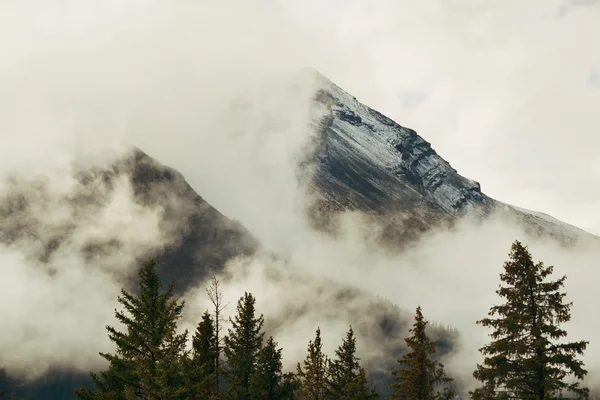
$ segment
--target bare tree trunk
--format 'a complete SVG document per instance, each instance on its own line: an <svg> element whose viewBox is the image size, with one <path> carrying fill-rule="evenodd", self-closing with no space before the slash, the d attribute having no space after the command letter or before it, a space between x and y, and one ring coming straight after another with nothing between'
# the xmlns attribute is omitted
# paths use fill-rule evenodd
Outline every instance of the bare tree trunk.
<svg viewBox="0 0 600 400"><path fill-rule="evenodd" d="M220 369L220 355L222 351L221 343L222 339L220 335L220 332L222 328L221 323L223 320L221 313L227 307L223 303L223 296L220 287L220 283L214 275L209 286L206 290L209 298L214 307L215 333L215 352L216 356L215 361L215 394L220 400L221 394L219 385Z"/></svg>

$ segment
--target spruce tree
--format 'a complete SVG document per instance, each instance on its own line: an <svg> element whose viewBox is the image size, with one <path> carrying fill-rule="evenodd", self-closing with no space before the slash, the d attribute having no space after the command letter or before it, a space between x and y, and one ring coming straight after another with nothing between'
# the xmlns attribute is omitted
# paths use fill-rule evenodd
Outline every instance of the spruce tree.
<svg viewBox="0 0 600 400"><path fill-rule="evenodd" d="M245 400L249 399L250 378L256 367L256 361L262 346L264 333L262 331L264 320L263 316L256 317L255 304L255 299L251 294L246 292L239 300L237 304L237 312L234 319L229 319L232 326L225 338L224 354L227 358L227 399Z"/></svg>
<svg viewBox="0 0 600 400"><path fill-rule="evenodd" d="M300 386L297 392L297 399L304 400L322 400L329 399L328 393L329 377L328 365L329 361L327 357L322 350L321 331L318 327L314 341L310 341L308 347L308 353L306 358L303 363L304 369L298 362L296 375Z"/></svg>
<svg viewBox="0 0 600 400"><path fill-rule="evenodd" d="M77 399L88 400L100 399L104 400L155 399L185 399L182 371L186 357L184 349L188 333L176 334L177 320L180 318L184 303L179 303L173 294L173 283L169 286L166 292L161 294L161 284L155 269L155 261L150 261L143 266L139 273L139 295L135 296L123 290L118 300L125 310L121 311L115 310L115 316L126 328L126 332L121 332L110 326L106 327L110 340L114 342L117 348L115 354L99 353L102 357L109 361L108 369L97 374L89 373L96 391L85 388L76 389Z"/></svg>
<svg viewBox="0 0 600 400"><path fill-rule="evenodd" d="M359 400L374 399L378 398L377 393L369 386L365 371L359 364L359 360L356 356L356 339L352 327L350 327L341 345L336 351L336 357L329 363L329 393L334 398Z"/></svg>
<svg viewBox="0 0 600 400"><path fill-rule="evenodd" d="M372 400L379 399L379 395L374 387L370 383L367 377L366 370L360 366L358 374L350 385L350 389L348 391L349 395L348 399L361 400Z"/></svg>
<svg viewBox="0 0 600 400"><path fill-rule="evenodd" d="M295 372L288 372L284 373L282 379L283 393L282 400L295 400L299 398L298 395L301 385L298 377Z"/></svg>
<svg viewBox="0 0 600 400"><path fill-rule="evenodd" d="M446 376L442 364L432 358L436 351L435 347L436 343L430 340L426 333L426 327L428 322L424 319L420 305L416 310L415 321L411 330L412 336L404 339L410 350L398 360L401 368L392 371L394 382L390 387L392 391L391 399L429 400L438 399L452 399L456 396L454 392L448 385L453 379Z"/></svg>
<svg viewBox="0 0 600 400"><path fill-rule="evenodd" d="M256 367L250 378L250 388L249 390L250 398L254 400L282 400L286 398L287 393L282 370L282 348L277 348L277 344L271 335L268 339L260 352L256 363Z"/></svg>
<svg viewBox="0 0 600 400"><path fill-rule="evenodd" d="M581 398L587 398L589 392L587 388L580 387L578 382L568 383L563 380L568 375L572 375L579 380L583 379L587 372L576 356L582 355L588 342L584 341L559 344L558 340L567 336L567 332L559 327L560 323L569 322L572 303L564 303L565 293L560 292L566 279L566 275L554 281L548 280L553 271L553 266L545 267L542 262L534 263L528 249L516 240L512 245L508 261L504 263L504 272L499 276L506 286L500 286L496 293L506 301L501 305L491 307L488 316L497 318L484 318L476 323L495 329L491 335L493 341L479 350L485 356L483 365L478 365L473 376L484 384L471 393L473 399L500 399L517 398L525 400L555 399L565 391L570 392Z"/></svg>
<svg viewBox="0 0 600 400"><path fill-rule="evenodd" d="M198 325L192 339L192 356L189 362L189 377L187 385L193 389L191 392L191 399L207 399L211 396L216 396L218 392L215 382L216 358L216 342L214 322L210 313L207 311L203 314L201 322Z"/></svg>

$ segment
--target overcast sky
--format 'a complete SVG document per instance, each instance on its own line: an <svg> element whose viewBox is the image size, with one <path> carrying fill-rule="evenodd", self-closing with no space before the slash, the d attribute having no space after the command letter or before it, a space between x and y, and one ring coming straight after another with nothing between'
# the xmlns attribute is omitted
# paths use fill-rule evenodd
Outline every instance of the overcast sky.
<svg viewBox="0 0 600 400"><path fill-rule="evenodd" d="M600 235L600 1L522 0L483 1L479 0L239 0L0 0L0 191L10 173L49 178L51 196L38 211L42 223L73 221L74 216L55 204L73 189L72 160L105 160L101 147L112 148L123 140L138 146L165 164L178 168L198 193L226 214L241 220L264 243L279 251L288 249L301 266L312 266L315 273L336 275L409 308L421 301L431 318L466 330L486 311L487 301L472 302L495 288L498 268L517 232L478 229L448 238L442 234L425 242L416 257L437 276L453 276L434 286L427 271L420 278L397 266L412 264L410 256L401 263L370 253L350 239L331 243L307 231L295 208L300 197L295 172L298 151L311 134L306 127L309 91L286 91L287 72L313 66L361 101L416 131L463 175L479 181L484 192L499 200L544 212ZM120 283L109 275L91 278L70 245L54 263L63 273L53 281L38 272L45 267L24 257L32 250L0 246L4 276L0 313L9 319L10 333L0 339L0 350L9 362L36 363L39 368L74 357L85 371L91 353L107 340L102 328L110 315ZM130 258L160 235L155 214L139 211L125 184L106 209L107 216L81 221L73 236L118 234L131 245ZM583 304L576 333L589 331L590 316L597 312L590 274L597 270L597 254L578 256L585 273L572 274L576 304ZM567 268L574 258L550 247L535 256ZM115 270L127 268L127 257L116 254L106 262ZM452 298L461 314L447 318L446 299ZM411 289L398 292L395 282L409 276ZM56 332L56 322L87 327ZM82 293L92 290L96 296L81 304ZM464 274L442 269L448 265L459 265ZM600 371L600 350L591 356ZM58 347L70 349L59 354L51 350ZM39 358L23 357L29 349ZM369 280L364 277L365 265L370 267Z"/></svg>
<svg viewBox="0 0 600 400"><path fill-rule="evenodd" d="M288 2L289 11L297 22L342 51L349 61L324 72L362 101L415 130L463 175L479 181L488 195L513 204L544 212L598 234L600 230L600 35L600 2L592 0L542 0L489 2L456 0L418 2L396 1L375 1Z"/></svg>
<svg viewBox="0 0 600 400"><path fill-rule="evenodd" d="M201 1L166 2L161 0L45 2L26 0L19 2L2 2L1 46L6 50L0 64L5 89L4 104L12 104L18 98L27 100L28 112L44 91L54 90L66 99L76 87L80 90L78 101L69 100L72 110L85 98L96 112L113 116L135 109L137 120L146 119L145 133L129 133L130 140L166 163L180 169L199 192L230 216L243 218L244 208L225 198L234 192L199 168L198 148L206 148L206 136L194 134L214 113L215 108L255 75L266 74L280 67L314 67L363 102L416 131L462 174L480 182L484 192L497 199L549 214L600 235L600 44L600 1L588 0L504 0L498 3L468 0L431 0L420 2L400 0L329 0ZM162 124L152 121L160 105L162 114L173 113ZM17 135L4 129L12 142ZM94 131L93 139L105 138Z"/></svg>

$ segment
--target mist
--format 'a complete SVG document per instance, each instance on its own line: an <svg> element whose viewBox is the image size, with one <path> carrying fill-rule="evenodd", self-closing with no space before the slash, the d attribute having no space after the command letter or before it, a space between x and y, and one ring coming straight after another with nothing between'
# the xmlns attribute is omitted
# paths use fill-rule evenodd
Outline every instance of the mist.
<svg viewBox="0 0 600 400"><path fill-rule="evenodd" d="M590 344L583 359L589 372L586 384L596 386L600 364L600 349L591 334L597 327L592 318L598 308L594 293L595 279L600 250L597 245L586 243L567 249L550 240L531 237L520 228L498 216L481 223L465 220L452 229L433 231L399 255L373 244L369 239L374 228L354 213L342 216L344 227L342 237L333 237L314 232L297 237L297 250L283 265L268 259L257 258L232 264L218 277L223 284L225 297L229 302L228 313L234 315L237 300L247 290L256 295L258 312L264 313L267 325L275 320L275 327L266 333L274 335L284 350L284 366L291 370L304 358L308 341L313 339L317 325L321 328L325 352L332 355L350 325L354 327L358 337L357 352L365 364L377 369L385 358L399 358L402 353L390 354L384 352L396 350L374 332L378 331L376 315L386 312L384 300L399 305L402 318L407 318L404 332L394 340L400 345L408 334L415 308L421 304L425 316L431 323L458 329L459 339L454 350L442 360L463 391L477 387L472 375L477 363L484 361L478 349L489 343L491 330L476 325L476 321L486 317L490 307L502 301L494 292L501 283L499 277L513 242L518 239L528 246L535 261L541 260L547 265L555 265L553 279L566 274L566 301L573 302L572 320L563 326L569 331L568 340L589 340ZM204 309L212 309L203 286L189 291L185 297L189 309L183 325L192 332ZM350 299L336 297L339 286L358 289L360 294ZM365 323L371 325L371 330L359 328Z"/></svg>
<svg viewBox="0 0 600 400"><path fill-rule="evenodd" d="M107 167L133 145L181 172L196 191L225 215L240 220L268 249L288 259L284 263L260 256L231 264L221 276L231 315L242 292L252 291L283 350L287 369L300 360L317 326L321 326L327 352L332 353L350 324L359 324L339 309L368 307L370 300L339 305L323 290L331 281L389 300L410 312L420 303L427 319L460 329L461 350L445 361L451 374L468 386L479 356L476 350L488 340L486 329L474 325L497 300L495 290L512 241L519 239L530 246L534 259L556 265L557 276L567 273L566 291L574 304L569 339L591 339L597 307L593 297L599 250L595 247L560 248L554 243L527 237L519 228L497 218L480 225L467 221L455 229L432 232L403 254L390 254L371 242L373 228L351 213L343 217L343 235L334 238L312 230L303 213L312 199L298 180L297 164L310 143L314 113L310 100L320 82L310 68L316 68L362 101L415 129L464 175L480 180L499 199L547 212L598 233L599 224L589 212L597 210L597 174L587 172L598 156L587 153L576 160L577 139L593 150L599 121L589 111L599 92L586 88L584 94L563 87L573 82L562 75L543 74L528 87L518 86L548 62L554 42L540 38L555 25L543 19L563 2L552 2L536 20L538 30L518 25L529 46L544 44L538 56L510 41L479 54L485 43L458 46L466 32L483 30L481 23L467 24L467 30L448 24L448 42L407 15L401 24L391 23L399 9L389 1L365 11L365 2L344 9L340 3L321 8L309 1L303 9L282 2L152 1L25 1L0 4L0 141L0 193L3 199L16 189L31 199L27 232L37 232L31 240L20 240L1 246L0 314L9 328L0 333L0 365L16 376L37 377L53 365L85 371L103 366L97 352L111 350L103 326L114 323L113 310L124 279L135 275L134 259L175 239L159 226L163 210L139 207L125 179L109 192L99 182L94 193L104 200L84 215L66 202L81 190L75 178L82 167ZM104 259L84 259L80 250L88 240L101 241L114 237L123 245ZM188 292L185 326L192 330L207 305L202 286ZM70 239L49 265L38 260L52 229L67 232ZM592 49L584 56L571 50L570 73L586 71L600 60ZM361 334L358 345L361 358L372 364L381 354L374 339ZM435 1L413 12L429 21L439 21L449 9ZM560 32L590 19L575 8L564 8ZM592 381L600 367L600 352L592 340L584 359ZM308 298L309 312L281 327L276 322L288 307L300 308ZM499 11L488 40L503 36L502 22L514 15L514 4ZM453 4L457 26L483 10ZM540 89L558 77L567 96L550 96ZM561 153L575 167L556 177ZM548 113L556 108L566 111L560 124ZM3 233L23 221L3 220ZM498 121L508 115L515 127L510 129ZM503 67L490 65L498 60L513 60ZM549 165L544 172L535 166L544 160ZM598 29L583 32L592 40ZM535 179L544 174L560 180ZM525 94L513 105L514 94Z"/></svg>

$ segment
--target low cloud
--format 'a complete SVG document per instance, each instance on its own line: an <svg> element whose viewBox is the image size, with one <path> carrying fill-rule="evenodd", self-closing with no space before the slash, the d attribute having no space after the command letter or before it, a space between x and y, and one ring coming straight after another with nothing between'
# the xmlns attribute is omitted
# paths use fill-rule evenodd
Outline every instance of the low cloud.
<svg viewBox="0 0 600 400"><path fill-rule="evenodd" d="M108 339L102 328L112 320L113 305L124 281L135 269L135 260L168 241L159 228L163 210L144 207L135 202L128 176L120 176L108 184L100 179L83 185L75 180L73 176L59 174L50 179L45 175L43 180L32 181L25 177L17 175L4 188L8 193L2 200L1 211L3 215L0 251L2 270L0 313L5 328L0 335L0 364L13 374L27 377L38 376L52 366L81 369L98 366L97 351L107 349Z"/></svg>
<svg viewBox="0 0 600 400"><path fill-rule="evenodd" d="M555 265L554 277L568 275L566 283L567 301L573 301L573 320L565 326L569 333L568 340L590 340L590 345L583 359L590 373L587 383L593 385L600 371L600 349L590 334L598 328L591 318L597 311L594 298L594 279L600 248L584 244L567 250L551 240L532 237L500 216L494 216L482 224L466 220L451 229L431 232L401 254L394 254L373 244L364 236L372 234L373 227L364 226L364 220L355 214L343 216L344 235L334 238L314 231L296 239L297 249L285 263L259 258L251 261L234 263L220 276L231 315L235 314L235 303L245 290L257 296L257 311L264 313L268 327L284 349L285 366L291 369L304 358L307 344L313 337L317 325L322 329L325 351L332 356L351 323L358 332L358 354L374 373L402 354L415 308L421 304L426 318L437 326L456 328L459 333L452 352L443 358L449 372L466 391L477 385L472 376L477 363L483 361L478 349L489 342L489 329L476 325L476 321L485 317L490 307L501 300L494 292L500 283L499 277L513 242L519 240L528 245L534 259L544 261L546 265ZM211 308L202 287L189 291L186 297L188 308L185 327L193 330L203 311ZM383 337L380 322L385 314L403 322L391 336ZM348 297L339 294L349 291ZM394 310L391 304L401 305Z"/></svg>
<svg viewBox="0 0 600 400"><path fill-rule="evenodd" d="M328 352L336 346L351 320L340 308L361 309L353 299L339 306L326 290L315 291L311 280L351 286L412 310L420 303L428 319L459 328L465 341L461 354L447 361L451 372L467 382L478 357L475 349L487 339L485 329L474 325L496 300L494 290L512 240L526 237L520 230L497 220L433 233L398 257L379 250L365 237L363 223L348 215L342 237L332 238L313 232L304 218L306 196L296 177L296 165L312 133L309 119L314 82L300 67L314 66L364 102L423 134L461 173L481 181L483 190L503 200L554 214L597 232L596 174L588 174L597 163L595 104L599 92L585 82L590 66L598 65L598 53L572 43L598 43L597 7L576 7L561 19L555 17L563 1L537 1L524 8L521 1L492 6L437 1L417 6L407 2L302 2L177 2L156 0L40 2L27 0L0 3L0 46L6 51L0 61L0 193L6 201L16 189L31 200L28 240L8 242L0 248L2 267L0 311L7 327L0 336L2 363L13 373L39 374L50 365L68 365L84 371L100 366L97 351L110 348L103 326L113 321L112 312L123 278L135 272L130 262L153 246L163 244L168 236L159 226L161 209L139 208L125 179L117 180L114 190L104 193L100 182L94 195L103 201L87 210L72 208L65 200L79 191L73 165L107 166L133 144L183 173L197 192L226 214L240 220L267 246L290 261L279 267L261 259L252 260L247 272L225 280L230 314L244 289L254 292L267 318L311 298L307 312L295 323L275 329L289 366L301 356L317 325L322 326ZM570 331L573 339L588 338L596 330L594 292L596 249L563 250L548 242L526 239L534 255L568 274L567 291L575 303ZM201 289L189 293L187 326L193 326L206 307ZM50 264L39 261L54 234L70 238L54 254ZM91 241L109 246L103 257L84 259L81 247ZM600 356L592 341L585 361L594 372ZM12 231L22 220L3 218L2 234ZM368 359L371 350L364 336L358 350ZM309 276L303 286L287 276ZM112 248L109 238L116 237L121 245ZM18 209L20 197L9 199ZM280 278L270 277L273 267Z"/></svg>

